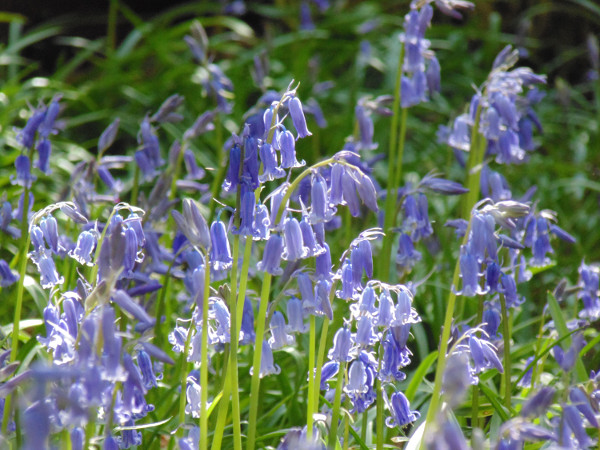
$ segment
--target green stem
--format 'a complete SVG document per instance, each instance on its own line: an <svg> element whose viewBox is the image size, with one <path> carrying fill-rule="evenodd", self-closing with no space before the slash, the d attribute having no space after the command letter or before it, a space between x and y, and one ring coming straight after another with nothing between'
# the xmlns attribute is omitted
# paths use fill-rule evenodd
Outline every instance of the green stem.
<svg viewBox="0 0 600 450"><path fill-rule="evenodd" d="M469 220L471 209L475 203L479 200L481 167L485 153L486 138L479 133L479 128L481 109L481 101L476 112L475 122L471 131L471 139L469 155L467 166L467 176L466 187L470 190L463 196L462 213L462 219Z"/></svg>
<svg viewBox="0 0 600 450"><path fill-rule="evenodd" d="M135 205L137 204L137 201L139 189L139 184L140 170L137 164L136 164L134 168L133 184L132 187L130 199L130 204Z"/></svg>
<svg viewBox="0 0 600 450"><path fill-rule="evenodd" d="M338 425L340 413L341 401L341 396L346 364L345 362L341 362L337 376L336 388L333 408L332 413L332 418L330 431L329 435L328 446L329 449L333 449L336 448L337 438Z"/></svg>
<svg viewBox="0 0 600 450"><path fill-rule="evenodd" d="M169 196L169 200L174 200L176 195L177 189L176 183L179 178L181 170L181 166L183 161L183 154L184 156L186 142L184 141L181 145L178 153L176 162L175 163L175 167L171 168L173 175L171 180L171 184Z"/></svg>
<svg viewBox="0 0 600 450"><path fill-rule="evenodd" d="M118 0L110 0L109 5L108 17L107 30L107 53L111 53L115 50L116 46L116 36L117 20L118 4Z"/></svg>
<svg viewBox="0 0 600 450"><path fill-rule="evenodd" d="M474 429L479 427L479 389L477 385L472 386L472 415L471 413L472 428ZM480 297L478 303L478 310L475 325L478 326L480 325L483 319L484 302L483 297Z"/></svg>
<svg viewBox="0 0 600 450"><path fill-rule="evenodd" d="M307 414L307 439L309 442L312 438L313 417L315 397L314 393L316 388L315 383L315 375L314 371L315 363L315 345L316 339L315 320L315 316L311 314L310 319L309 342L308 387Z"/></svg>
<svg viewBox="0 0 600 450"><path fill-rule="evenodd" d="M253 363L253 370L251 384L250 404L247 449L254 450L256 437L256 427L259 397L260 377L260 370L262 355L262 349L265 330L265 323L271 285L272 275L268 273L265 273L262 286L261 297L256 325L255 344Z"/></svg>
<svg viewBox="0 0 600 450"><path fill-rule="evenodd" d="M376 381L376 396L377 394L376 403L376 446L377 450L383 449L384 441L384 429L383 425L384 421L383 415L384 411L383 394L383 387L381 382L378 378ZM379 360L379 367L381 364L381 357Z"/></svg>
<svg viewBox="0 0 600 450"><path fill-rule="evenodd" d="M208 412L207 410L208 396L208 316L210 289L210 270L209 251L204 251L205 268L204 291L203 295L202 314L201 355L200 379L201 393L200 418L200 448L204 450L208 448Z"/></svg>
<svg viewBox="0 0 600 450"><path fill-rule="evenodd" d="M456 296L454 289L458 288L460 277L460 256L456 262L453 276L452 287L449 293L441 339L436 368L434 386L429 407L427 412L425 428L423 436L426 436L436 418L436 415L439 409L441 397L442 381L446 363L449 340L456 302ZM463 239L462 246L466 245L471 229L471 221L470 219ZM425 438L421 442L421 448L424 448Z"/></svg>
<svg viewBox="0 0 600 450"><path fill-rule="evenodd" d="M317 358L315 376L315 388L314 395L315 399L313 403L313 409L310 414L313 414L319 410L320 389L322 369L324 362L324 358L327 347L327 338L330 321L328 317L325 317L322 325L319 344L319 348L317 354ZM333 296L333 292L330 296L330 301Z"/></svg>
<svg viewBox="0 0 600 450"><path fill-rule="evenodd" d="M17 286L17 293L13 323L11 350L9 363L16 361L18 349L20 329L20 321L22 310L24 291L24 282L26 274L27 262L27 255L30 244L31 237L29 231L28 217L27 216L29 208L29 190L26 186L24 189L23 210L23 215L21 225L21 239L25 241L21 249L19 272L19 278ZM10 416L12 396L12 394L6 397L2 425L2 434L6 436L7 429Z"/></svg>
<svg viewBox="0 0 600 450"><path fill-rule="evenodd" d="M185 410L187 398L186 392L187 388L187 360L191 341L191 337L195 328L194 321L192 318L188 331L184 347L184 351L181 356L180 371L180 380L181 390L180 394L179 415L178 414L179 422L179 428L176 434L180 437L183 436L185 420Z"/></svg>
<svg viewBox="0 0 600 450"><path fill-rule="evenodd" d="M217 165L218 169L211 188L212 199L217 198L220 189L225 178L227 167L224 160L223 143L223 131L222 129L220 115L216 113L214 121L216 136ZM217 204L217 202L213 201L210 203L209 224L213 219ZM240 170L242 165L240 164Z"/></svg>
<svg viewBox="0 0 600 450"><path fill-rule="evenodd" d="M505 394L504 398L505 404L509 411L511 410L512 390L511 379L511 367L510 344L511 337L509 319L505 296L501 292L500 298L503 329L504 349L504 380Z"/></svg>
<svg viewBox="0 0 600 450"><path fill-rule="evenodd" d="M396 75L394 91L394 99L392 108L393 114L390 126L390 136L388 156L388 180L387 193L385 205L384 230L385 234L383 238L381 263L378 277L382 280L387 280L389 275L391 254L393 238L391 230L395 225L394 207L396 202L398 186L394 186L395 176L397 172L396 163L399 159L397 157L398 125L400 113L401 97L401 86L402 72L404 57L404 46L402 45L400 51Z"/></svg>
<svg viewBox="0 0 600 450"><path fill-rule="evenodd" d="M241 450L241 432L239 402L238 369L238 350L239 332L237 326L237 280L240 240L239 233L234 236L233 249L233 260L231 272L230 295L230 348L230 357L228 373L230 377L230 382L232 397L232 415L234 443L235 450ZM236 212L236 217L240 216Z"/></svg>

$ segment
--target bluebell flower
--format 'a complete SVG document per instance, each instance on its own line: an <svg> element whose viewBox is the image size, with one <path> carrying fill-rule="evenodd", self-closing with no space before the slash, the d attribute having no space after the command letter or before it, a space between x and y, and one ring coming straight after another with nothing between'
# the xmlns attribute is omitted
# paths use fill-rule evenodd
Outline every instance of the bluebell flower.
<svg viewBox="0 0 600 450"><path fill-rule="evenodd" d="M247 296L244 301L244 306L240 334L240 344L244 345L252 343L255 341L254 318L254 311L251 302Z"/></svg>
<svg viewBox="0 0 600 450"><path fill-rule="evenodd" d="M269 212L267 208L264 204L258 204L255 208L253 223L254 239L259 240L267 240L269 236L270 231L270 227ZM304 232L303 235L304 238Z"/></svg>
<svg viewBox="0 0 600 450"><path fill-rule="evenodd" d="M213 344L222 344L229 343L231 339L230 334L230 313L225 303L221 299L214 297L216 298L211 298L212 303L211 306L211 312L210 316L215 319L218 328L209 334L209 341Z"/></svg>
<svg viewBox="0 0 600 450"><path fill-rule="evenodd" d="M458 406L463 400L467 391L472 385L477 384L478 380L473 376L467 352L461 351L457 351L449 355L447 362L442 381L442 388L445 398L452 407Z"/></svg>
<svg viewBox="0 0 600 450"><path fill-rule="evenodd" d="M381 293L379 297L379 302L378 309L376 315L376 320L374 323L374 325L379 327L388 328L391 324L394 318L394 308L393 301L390 294L388 290L384 289Z"/></svg>
<svg viewBox="0 0 600 450"><path fill-rule="evenodd" d="M288 324L286 327L286 331L290 333L304 333L308 331L308 325L304 321L304 311L302 301L295 297L293 297L288 300L287 305L287 310Z"/></svg>
<svg viewBox="0 0 600 450"><path fill-rule="evenodd" d="M490 340L500 339L502 335L498 333L498 329L501 321L500 312L494 306L486 308L482 318L483 322L482 327L486 333Z"/></svg>
<svg viewBox="0 0 600 450"><path fill-rule="evenodd" d="M305 161L298 161L296 155L295 144L295 140L292 134L289 130L286 130L278 136L278 145L280 150L281 156L281 167L287 169L299 167L305 165Z"/></svg>
<svg viewBox="0 0 600 450"><path fill-rule="evenodd" d="M353 282L357 285L361 284L363 272L369 280L373 278L373 261L371 245L368 239L361 239L356 246L352 248L351 255L351 259L353 278Z"/></svg>
<svg viewBox="0 0 600 450"><path fill-rule="evenodd" d="M227 232L225 228L225 224L222 221L218 220L212 223L210 228L211 246L211 264L215 271L228 270L232 265L233 260L231 256L231 252L227 235Z"/></svg>
<svg viewBox="0 0 600 450"><path fill-rule="evenodd" d="M43 139L38 142L36 149L38 154L38 159L35 165L39 170L47 175L51 173L49 163L51 152L51 142L47 139Z"/></svg>
<svg viewBox="0 0 600 450"><path fill-rule="evenodd" d="M31 149L35 141L35 135L45 118L46 110L39 109L34 111L32 115L28 120L25 126L17 135L17 140L23 147L27 149Z"/></svg>
<svg viewBox="0 0 600 450"><path fill-rule="evenodd" d="M403 271L409 272L421 259L421 253L415 250L413 241L409 235L405 233L400 233L398 251L396 257L396 263L400 265L405 270Z"/></svg>
<svg viewBox="0 0 600 450"><path fill-rule="evenodd" d="M38 257L33 259L37 267L41 277L40 282L42 288L46 289L51 288L55 286L64 282L64 277L60 276L56 270L55 264L51 256L45 251L38 253Z"/></svg>
<svg viewBox="0 0 600 450"><path fill-rule="evenodd" d="M549 386L544 386L525 402L521 410L520 415L524 417L529 417L533 418L538 417L545 413L552 403L556 392L556 390Z"/></svg>
<svg viewBox="0 0 600 450"><path fill-rule="evenodd" d="M262 261L260 261L257 265L258 270L266 271L272 275L281 275L283 271L280 266L280 263L283 251L283 239L278 233L272 233L269 238L264 248Z"/></svg>
<svg viewBox="0 0 600 450"><path fill-rule="evenodd" d="M139 350L137 354L137 358L138 364L145 388L149 389L157 386L157 376L155 375L151 360L149 355L143 350Z"/></svg>
<svg viewBox="0 0 600 450"><path fill-rule="evenodd" d="M279 374L281 371L280 367L274 363L272 351L269 345L266 340L263 340L262 345L262 349L261 362L259 376L261 378L273 374ZM253 369L254 368L250 368L250 373L252 376Z"/></svg>
<svg viewBox="0 0 600 450"><path fill-rule="evenodd" d="M366 393L370 387L367 384L367 375L366 371L365 366L361 360L357 358L350 366L348 377L348 382L344 388L344 391L350 395L357 396Z"/></svg>
<svg viewBox="0 0 600 450"><path fill-rule="evenodd" d="M332 165L330 173L330 181L329 202L334 206L343 203L343 187L342 185L343 175L346 171L344 166L337 163Z"/></svg>
<svg viewBox="0 0 600 450"><path fill-rule="evenodd" d="M307 128L301 101L296 97L292 97L288 103L288 108L295 128L298 134L298 138L303 138L312 135Z"/></svg>
<svg viewBox="0 0 600 450"><path fill-rule="evenodd" d="M372 150L377 148L377 144L373 142L374 127L372 118L367 109L360 102L355 108L355 115L359 126L360 142L360 150Z"/></svg>
<svg viewBox="0 0 600 450"><path fill-rule="evenodd" d="M311 314L324 315L330 320L333 320L333 313L332 306L330 300L330 296L331 282L325 279L321 279L316 282L315 288L315 303L318 305L316 310Z"/></svg>
<svg viewBox="0 0 600 450"><path fill-rule="evenodd" d="M329 359L340 363L347 362L352 360L352 355L351 357L350 352L352 345L351 338L352 334L348 328L342 327L336 333L334 337L333 348L329 350L328 355Z"/></svg>
<svg viewBox="0 0 600 450"><path fill-rule="evenodd" d="M324 252L316 256L315 261L315 274L316 278L331 280L333 276L332 271L332 264L331 255L329 247L327 243L323 243Z"/></svg>
<svg viewBox="0 0 600 450"><path fill-rule="evenodd" d="M277 222L277 216L280 208L287 208L288 204L282 205L282 202L285 196L288 187L288 183L283 183L278 187L269 195L270 201L270 228L276 230L281 230L283 225L286 214L285 213L281 215L279 222Z"/></svg>
<svg viewBox="0 0 600 450"><path fill-rule="evenodd" d="M118 304L121 309L129 313L137 320L144 323L153 324L156 320L149 315L142 306L134 302L132 298L124 291L119 289L112 293L111 298L114 303Z"/></svg>
<svg viewBox="0 0 600 450"><path fill-rule="evenodd" d="M493 217L490 215L476 212L472 215L471 222L471 232L468 243L468 252L475 257L480 264L488 259L495 261L497 260L497 245L496 238L494 234L494 227L495 223Z"/></svg>
<svg viewBox="0 0 600 450"><path fill-rule="evenodd" d="M324 178L318 173L313 173L311 180L311 206L309 218L311 224L313 224L330 221L336 213L335 207L330 206L327 190L327 184Z"/></svg>
<svg viewBox="0 0 600 450"><path fill-rule="evenodd" d="M402 392L395 392L391 397L389 405L391 416L386 419L386 425L391 428L397 426L401 428L408 424L417 420L420 416L420 412L410 410L410 405L408 400Z"/></svg>
<svg viewBox="0 0 600 450"><path fill-rule="evenodd" d="M313 314L320 308L316 302L314 294L314 287L312 282L308 274L304 272L298 271L296 277L298 287L302 301L304 311L308 314Z"/></svg>
<svg viewBox="0 0 600 450"><path fill-rule="evenodd" d="M240 208L240 229L235 231L235 232L245 236L254 236L254 217L256 206L256 200L254 192L251 190L244 190L241 195Z"/></svg>
<svg viewBox="0 0 600 450"><path fill-rule="evenodd" d="M518 295L517 290L516 283L513 276L506 274L502 274L501 279L501 287L497 290L505 296L506 302L508 307L516 307L520 305L524 302L524 298Z"/></svg>
<svg viewBox="0 0 600 450"><path fill-rule="evenodd" d="M503 367L498 357L496 348L488 341L482 338L478 338L473 335L469 335L469 348L474 364L474 369L475 373L480 373L491 368L496 368L501 374L503 371Z"/></svg>
<svg viewBox="0 0 600 450"><path fill-rule="evenodd" d="M362 292L358 303L350 305L350 309L353 317L358 318L362 316L368 316L373 317L377 311L377 309L375 306L376 295L375 291L371 285L367 285Z"/></svg>
<svg viewBox="0 0 600 450"><path fill-rule="evenodd" d="M562 415L564 427L568 427L575 437L579 448L586 448L592 445L592 441L584 428L580 413L576 407L572 405L563 405L563 415Z"/></svg>
<svg viewBox="0 0 600 450"><path fill-rule="evenodd" d="M229 155L229 163L228 167L227 174L223 183L223 188L226 192L230 192L237 188L237 187L240 182L240 168L242 163L241 160L241 147L236 143L231 147Z"/></svg>
<svg viewBox="0 0 600 450"><path fill-rule="evenodd" d="M388 334L382 344L383 348L383 357L381 361L381 367L378 373L378 378L383 382L389 383L395 381L400 381L406 378L406 375L398 368L405 365L402 360L402 356L393 338Z"/></svg>
<svg viewBox="0 0 600 450"><path fill-rule="evenodd" d="M44 216L40 221L40 227L43 233L46 242L49 248L54 254L58 254L59 250L59 241L58 228L56 220L53 216Z"/></svg>
<svg viewBox="0 0 600 450"><path fill-rule="evenodd" d="M259 177L260 182L263 183L267 181L271 181L275 179L281 178L285 176L285 171L278 166L277 155L271 144L265 142L260 145L260 158L263 164L263 173Z"/></svg>
<svg viewBox="0 0 600 450"><path fill-rule="evenodd" d="M357 320L357 331L354 337L354 342L358 347L367 348L375 344L379 339L378 334L373 332L372 320L370 316L366 315L362 315Z"/></svg>
<svg viewBox="0 0 600 450"><path fill-rule="evenodd" d="M360 205L358 197L356 191L356 182L353 177L348 171L344 171L342 175L342 186L343 198L349 210L352 217L358 217L360 214Z"/></svg>
<svg viewBox="0 0 600 450"><path fill-rule="evenodd" d="M276 350L288 345L292 345L295 341L293 336L287 334L285 319L280 311L275 311L271 319L270 325L270 329L272 336L268 341L269 344L272 350Z"/></svg>
<svg viewBox="0 0 600 450"><path fill-rule="evenodd" d="M598 295L600 280L598 269L594 266L587 265L583 261L578 269L580 276L578 297L583 301L583 309L580 311L579 316L592 321L598 319L600 316L600 300Z"/></svg>
<svg viewBox="0 0 600 450"><path fill-rule="evenodd" d="M349 260L345 260L342 266L341 271L341 275L342 289L336 291L336 296L339 298L349 300L353 299L357 293L357 290L361 285L354 282L352 266L351 262Z"/></svg>
<svg viewBox="0 0 600 450"><path fill-rule="evenodd" d="M302 236L303 245L307 250L307 256L311 257L320 255L326 251L325 248L318 243L312 226L307 217L309 216L303 215L302 219L299 224Z"/></svg>
<svg viewBox="0 0 600 450"><path fill-rule="evenodd" d="M329 389L328 381L332 378L338 373L339 369L339 362L335 361L329 361L323 365L321 373L321 377L320 390L328 391Z"/></svg>
<svg viewBox="0 0 600 450"><path fill-rule="evenodd" d="M283 252L281 256L284 260L290 261L294 261L308 257L308 248L304 246L303 242L302 233L299 222L294 217L287 219L284 225L284 236L285 244Z"/></svg>
<svg viewBox="0 0 600 450"><path fill-rule="evenodd" d="M460 257L460 274L462 281L462 290L456 292L456 295L463 295L468 297L472 297L476 295L483 295L488 292L488 288L481 288L479 281L480 271L479 273L480 267L476 257L465 251L462 251Z"/></svg>
<svg viewBox="0 0 600 450"><path fill-rule="evenodd" d="M114 323L115 319L115 314L114 309L106 305L103 310L101 328L102 326L103 340L103 350L104 356L102 368L103 370L103 375L109 380L117 381L123 379L123 370L120 364L121 356L121 337L116 335Z"/></svg>
<svg viewBox="0 0 600 450"><path fill-rule="evenodd" d="M579 411L587 420L592 427L598 428L598 421L595 414L596 414L591 405L589 399L587 395L581 388L577 387L571 387L569 394L569 398L573 404Z"/></svg>
<svg viewBox="0 0 600 450"><path fill-rule="evenodd" d="M19 280L20 277L19 274L11 270L8 264L4 259L0 259L0 287L5 288L10 286Z"/></svg>
<svg viewBox="0 0 600 450"><path fill-rule="evenodd" d="M11 184L29 188L31 188L32 184L37 178L31 174L30 167L30 160L28 156L24 155L18 155L15 161L16 176L10 175Z"/></svg>

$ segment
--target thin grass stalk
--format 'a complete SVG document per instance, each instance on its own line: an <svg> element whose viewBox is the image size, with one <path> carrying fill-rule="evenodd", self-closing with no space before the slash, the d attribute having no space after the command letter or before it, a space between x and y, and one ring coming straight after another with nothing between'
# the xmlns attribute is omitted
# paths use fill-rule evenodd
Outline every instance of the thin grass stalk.
<svg viewBox="0 0 600 450"><path fill-rule="evenodd" d="M450 334L456 303L456 295L453 288L451 289L448 298L445 317L442 332L436 368L434 386L429 407L427 412L425 428L423 436L427 436L427 433L435 419L440 405L443 374L445 369ZM457 258L453 276L452 287L457 288L460 278L460 258ZM470 219L461 245L466 245L471 229L471 222ZM422 439L420 447L421 449L425 448L424 444L425 440Z"/></svg>
<svg viewBox="0 0 600 450"><path fill-rule="evenodd" d="M184 351L181 356L180 371L180 383L181 389L179 407L178 415L179 423L177 432L177 436L182 437L183 435L185 420L185 410L187 398L186 392L187 390L187 370L188 362L187 360L191 341L191 337L195 328L194 320L192 319L189 326L184 347Z"/></svg>
<svg viewBox="0 0 600 450"><path fill-rule="evenodd" d="M201 397L200 422L200 448L204 450L208 448L208 413L207 409L208 397L208 315L210 288L210 269L209 252L204 250L205 270L204 288L202 310L201 360L200 375Z"/></svg>
<svg viewBox="0 0 600 450"><path fill-rule="evenodd" d="M346 362L340 362L339 370L337 375L336 388L334 402L332 412L332 418L329 436L328 444L328 448L331 449L336 448L337 438L338 424L340 415L341 399L341 394L342 388L346 365Z"/></svg>
<svg viewBox="0 0 600 450"><path fill-rule="evenodd" d="M265 273L262 288L259 309L259 313L257 319L255 343L253 362L253 370L251 384L250 404L247 449L254 450L256 437L256 428L258 408L260 380L260 373L262 354L262 346L264 337L266 316L272 277L271 273Z"/></svg>
<svg viewBox="0 0 600 450"><path fill-rule="evenodd" d="M472 387L472 415L471 420L473 429L479 427L479 389L477 384ZM483 297L480 297L478 301L478 308L476 320L475 322L476 326L480 325L483 319L484 302Z"/></svg>
<svg viewBox="0 0 600 450"><path fill-rule="evenodd" d="M324 359L325 351L327 347L327 338L330 321L328 317L324 317L323 325L322 325L316 364L315 375L315 389L314 393L315 399L313 405L313 413L319 410L320 389L322 369L324 363ZM333 290L330 296L330 302L333 296Z"/></svg>
<svg viewBox="0 0 600 450"><path fill-rule="evenodd" d="M402 72L404 57L404 45L401 45L396 75L394 91L394 97L392 109L393 113L390 128L390 136L388 157L387 161L388 165L388 180L387 195L385 204L384 233L382 249L382 260L379 273L379 279L383 280L387 280L389 275L391 253L393 238L391 230L395 225L395 219L394 210L398 186L394 186L396 170L397 155L398 127L400 113L401 97L401 86Z"/></svg>
<svg viewBox="0 0 600 450"><path fill-rule="evenodd" d="M229 299L230 305L230 339L229 368L227 372L230 378L230 383L232 395L232 418L233 426L234 450L241 450L241 432L239 402L238 373L238 366L237 362L238 354L238 350L239 332L237 328L237 280L240 239L239 234L234 235L233 252L233 260L231 272L230 294ZM236 211L236 219L239 227L239 215Z"/></svg>
<svg viewBox="0 0 600 450"><path fill-rule="evenodd" d="M505 294L500 293L499 297L500 297L501 310L503 329L504 351L504 389L505 387L504 399L505 405L510 412L511 409L512 392L511 377L511 367L510 344L511 337L509 320L509 316L506 303Z"/></svg>
<svg viewBox="0 0 600 450"><path fill-rule="evenodd" d="M9 362L12 363L16 361L18 349L20 329L20 323L24 292L24 283L27 265L27 254L29 249L31 238L29 231L29 222L28 218L29 204L29 188L25 186L23 192L23 205L21 223L21 239L24 241L19 258L19 279L17 283L17 295L13 323L11 350ZM6 436L11 408L12 394L9 394L5 400L4 411L2 423L2 435Z"/></svg>
<svg viewBox="0 0 600 450"><path fill-rule="evenodd" d="M376 446L377 450L383 449L384 442L385 436L384 437L383 420L383 412L384 407L383 402L383 389L382 385L381 380L377 379L376 382L376 396L377 394L376 403Z"/></svg>
<svg viewBox="0 0 600 450"><path fill-rule="evenodd" d="M316 340L315 317L312 313L309 320L310 321L309 340L309 357L308 388L307 411L307 439L309 442L312 438L313 417L315 397L314 393L316 388L315 383L316 378L314 370L315 364L315 344Z"/></svg>

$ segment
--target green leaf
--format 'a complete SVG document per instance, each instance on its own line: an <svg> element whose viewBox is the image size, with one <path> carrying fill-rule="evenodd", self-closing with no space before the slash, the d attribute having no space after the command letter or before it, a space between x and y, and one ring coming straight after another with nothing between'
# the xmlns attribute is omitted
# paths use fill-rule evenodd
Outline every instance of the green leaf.
<svg viewBox="0 0 600 450"><path fill-rule="evenodd" d="M570 333L563 314L557 301L553 294L549 292L548 295L548 301L549 309L555 325L555 327L560 337L567 336L569 337L565 340L567 348L572 345L572 341L570 337ZM588 379L587 372L579 354L578 353L575 366L578 381L582 382Z"/></svg>
<svg viewBox="0 0 600 450"><path fill-rule="evenodd" d="M483 383L479 383L478 387L482 392L488 399L496 411L503 421L507 421L510 417L507 413L505 408L501 403L501 399L499 396Z"/></svg>
<svg viewBox="0 0 600 450"><path fill-rule="evenodd" d="M404 393L408 400L412 402L419 386L432 365L437 358L439 352L435 351L427 356L421 363L417 368L413 375L412 379L408 387Z"/></svg>

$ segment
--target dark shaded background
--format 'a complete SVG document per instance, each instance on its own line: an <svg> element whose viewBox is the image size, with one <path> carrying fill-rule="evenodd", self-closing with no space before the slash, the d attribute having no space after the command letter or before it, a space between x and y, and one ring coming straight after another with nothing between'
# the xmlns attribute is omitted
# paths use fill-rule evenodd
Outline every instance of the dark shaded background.
<svg viewBox="0 0 600 450"><path fill-rule="evenodd" d="M487 1L477 1L475 10L465 15L471 27L475 21L483 34L489 26L490 13L496 12L501 18L501 32L514 36L517 45L521 39L530 54L524 61L536 70L547 73L551 82L557 75L574 85L585 80L586 72L580 68L589 66L585 42L589 34L600 35L599 17L595 17L577 0L507 0ZM0 10L22 15L25 19L25 31L45 23L54 23L62 26L63 36L79 36L91 39L105 36L109 1L45 0L41 1L3 0ZM68 51L57 45L55 37L28 47L23 53L24 57L39 62L41 74L47 75L53 72L58 53ZM207 5L207 0L192 2L177 0L120 0L119 4L124 4L143 19L149 19L166 9L185 4ZM390 14L405 14L409 2L390 2L385 6ZM261 35L261 18L247 12L242 18ZM132 28L131 24L120 18L116 36L123 39ZM4 43L7 38L7 24L0 24L0 37ZM258 3L274 3L267 0L246 0L247 5ZM597 0L589 0L593 6ZM436 21L442 16L437 14ZM359 3L355 0L347 3ZM210 4L218 3L214 0Z"/></svg>

